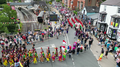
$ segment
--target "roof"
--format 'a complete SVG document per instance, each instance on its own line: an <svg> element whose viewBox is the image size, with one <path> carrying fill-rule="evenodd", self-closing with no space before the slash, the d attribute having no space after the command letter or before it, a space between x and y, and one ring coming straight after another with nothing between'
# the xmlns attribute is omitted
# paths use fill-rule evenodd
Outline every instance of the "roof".
<svg viewBox="0 0 120 67"><path fill-rule="evenodd" d="M99 13L99 7L95 6L85 6L87 13Z"/></svg>
<svg viewBox="0 0 120 67"><path fill-rule="evenodd" d="M37 4L39 4L41 6L42 5L43 6L47 6L47 4L43 1L34 1L33 0L32 5Z"/></svg>
<svg viewBox="0 0 120 67"><path fill-rule="evenodd" d="M97 19L99 15L99 13L94 13L96 14L90 15L89 14L88 18L95 19Z"/></svg>
<svg viewBox="0 0 120 67"><path fill-rule="evenodd" d="M107 5L116 6L120 6L120 0L106 0L106 1L101 4L103 5Z"/></svg>
<svg viewBox="0 0 120 67"><path fill-rule="evenodd" d="M31 5L31 3L10 3L10 5L23 5L21 6L27 5Z"/></svg>
<svg viewBox="0 0 120 67"><path fill-rule="evenodd" d="M101 12L99 13L101 14L108 14L104 11L103 11Z"/></svg>
<svg viewBox="0 0 120 67"><path fill-rule="evenodd" d="M118 18L120 18L120 15L114 14L116 15L112 15L111 17Z"/></svg>

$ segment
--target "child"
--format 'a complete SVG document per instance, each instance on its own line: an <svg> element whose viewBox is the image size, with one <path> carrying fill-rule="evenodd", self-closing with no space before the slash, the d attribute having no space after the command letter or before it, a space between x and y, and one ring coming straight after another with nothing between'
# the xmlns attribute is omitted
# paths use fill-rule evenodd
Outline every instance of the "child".
<svg viewBox="0 0 120 67"><path fill-rule="evenodd" d="M81 51L82 53L84 48L82 44L80 47L80 53Z"/></svg>
<svg viewBox="0 0 120 67"><path fill-rule="evenodd" d="M56 61L55 60L55 55L53 51L52 53L52 62Z"/></svg>

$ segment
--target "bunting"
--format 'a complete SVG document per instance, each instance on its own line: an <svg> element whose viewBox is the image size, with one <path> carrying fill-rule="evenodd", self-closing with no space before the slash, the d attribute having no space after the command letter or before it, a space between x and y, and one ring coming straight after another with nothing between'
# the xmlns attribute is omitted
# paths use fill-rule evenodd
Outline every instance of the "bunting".
<svg viewBox="0 0 120 67"><path fill-rule="evenodd" d="M0 22L0 23L5 24L20 24L20 22Z"/></svg>

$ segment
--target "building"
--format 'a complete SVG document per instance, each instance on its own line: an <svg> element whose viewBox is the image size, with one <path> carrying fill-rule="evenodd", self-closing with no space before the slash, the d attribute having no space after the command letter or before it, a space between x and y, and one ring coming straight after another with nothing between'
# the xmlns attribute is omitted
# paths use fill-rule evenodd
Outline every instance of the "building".
<svg viewBox="0 0 120 67"><path fill-rule="evenodd" d="M85 0L85 6L95 6L99 7L101 2L103 1L101 0Z"/></svg>
<svg viewBox="0 0 120 67"><path fill-rule="evenodd" d="M69 8L73 9L73 10L78 8L79 9L83 9L85 4L85 0L62 0L62 3L66 5L65 6L69 7Z"/></svg>
<svg viewBox="0 0 120 67"><path fill-rule="evenodd" d="M107 34L109 38L114 39L118 39L116 40L120 42L120 0L108 0L104 2L100 5L99 17L98 18L97 24L98 30L103 31L107 31Z"/></svg>

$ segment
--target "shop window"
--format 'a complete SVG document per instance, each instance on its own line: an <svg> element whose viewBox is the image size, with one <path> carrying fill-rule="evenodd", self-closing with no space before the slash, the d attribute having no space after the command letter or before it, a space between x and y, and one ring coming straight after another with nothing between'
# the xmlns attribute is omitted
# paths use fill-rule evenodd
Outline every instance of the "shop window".
<svg viewBox="0 0 120 67"><path fill-rule="evenodd" d="M101 22L105 22L106 18L106 14L100 14L100 18Z"/></svg>
<svg viewBox="0 0 120 67"><path fill-rule="evenodd" d="M120 8L118 8L118 13L120 13Z"/></svg>
<svg viewBox="0 0 120 67"><path fill-rule="evenodd" d="M114 27L117 27L118 29L120 20L119 18L113 18L112 16L110 25Z"/></svg>

